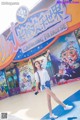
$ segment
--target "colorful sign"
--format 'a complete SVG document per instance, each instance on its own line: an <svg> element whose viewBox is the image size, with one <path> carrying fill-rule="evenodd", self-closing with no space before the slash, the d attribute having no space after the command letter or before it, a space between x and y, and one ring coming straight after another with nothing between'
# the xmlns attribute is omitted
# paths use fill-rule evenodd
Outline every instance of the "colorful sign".
<svg viewBox="0 0 80 120"><path fill-rule="evenodd" d="M68 29L66 28L68 28L66 23L70 21L71 20L70 15L67 15L66 12L66 7L60 4L55 4L49 8L48 9L48 10L43 11L36 14L34 14L27 19L26 23L23 24L16 27L16 31L18 38L20 42L26 41L26 43L22 46L21 47L23 53L24 53L41 44L47 41L51 38L54 37L60 33L61 33L66 30Z"/></svg>
<svg viewBox="0 0 80 120"><path fill-rule="evenodd" d="M27 21L25 15L28 12L24 12L25 10L20 8L17 12L17 18L19 22L20 23L15 24L11 24L11 28L10 29L11 31L7 37L7 38L3 35L0 36L0 69L2 69L6 67L8 65L13 61L16 62L16 61L20 61L24 59L28 59L33 57L37 54L38 54L47 48L59 38L59 36L66 34L80 27L80 15L75 14L79 9L80 5L76 6L77 7L70 6L66 6L68 7L64 6L66 5L60 4L55 3L47 9L42 10L32 14L27 17ZM20 18L24 18L23 20ZM74 27L72 26L75 25ZM75 8L75 12L74 10ZM71 20L72 18L72 22Z"/></svg>

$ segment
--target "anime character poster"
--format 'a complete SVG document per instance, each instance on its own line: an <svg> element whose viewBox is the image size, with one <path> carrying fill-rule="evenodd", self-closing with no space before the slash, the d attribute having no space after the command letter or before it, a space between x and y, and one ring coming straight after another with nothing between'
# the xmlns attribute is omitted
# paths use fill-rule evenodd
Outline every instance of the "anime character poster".
<svg viewBox="0 0 80 120"><path fill-rule="evenodd" d="M80 51L79 46L74 33L71 33L60 37L50 48L50 54L53 66L54 72L54 79L58 84L61 83L67 82L71 80L71 81L75 79L76 78L80 77L80 53L79 55Z"/></svg>
<svg viewBox="0 0 80 120"><path fill-rule="evenodd" d="M20 93L19 83L18 70L17 66L15 64L11 63L5 70L6 79L9 90L9 96L12 96Z"/></svg>
<svg viewBox="0 0 80 120"><path fill-rule="evenodd" d="M6 82L5 74L3 70L1 71L0 72L0 99L2 99L8 97L8 88Z"/></svg>
<svg viewBox="0 0 80 120"><path fill-rule="evenodd" d="M29 61L21 63L20 62L18 67L19 69L19 84L21 92L26 92L32 90L34 87L35 89L35 82L34 75L34 71L31 60L29 60Z"/></svg>

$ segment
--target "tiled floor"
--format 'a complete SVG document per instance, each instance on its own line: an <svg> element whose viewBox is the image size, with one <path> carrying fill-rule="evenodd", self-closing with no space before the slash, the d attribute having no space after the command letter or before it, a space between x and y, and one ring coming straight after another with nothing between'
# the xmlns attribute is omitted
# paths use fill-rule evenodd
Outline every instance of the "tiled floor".
<svg viewBox="0 0 80 120"><path fill-rule="evenodd" d="M5 99L0 101L0 111L1 113L8 112L8 120L40 120L44 115L48 113L47 103L45 91L40 93L36 96L35 97L34 92L23 94L18 95L11 97ZM52 89L53 92L58 96L60 100L64 101L67 98L73 94L77 91L80 90L80 81L75 82L71 83L70 83L58 86L54 86ZM58 105L52 98L52 106L53 108Z"/></svg>

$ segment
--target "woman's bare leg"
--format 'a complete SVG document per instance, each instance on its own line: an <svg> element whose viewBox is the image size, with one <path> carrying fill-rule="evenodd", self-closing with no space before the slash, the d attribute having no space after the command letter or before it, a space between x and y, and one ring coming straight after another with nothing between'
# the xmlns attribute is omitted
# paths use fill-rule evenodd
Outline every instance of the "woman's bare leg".
<svg viewBox="0 0 80 120"><path fill-rule="evenodd" d="M52 115L52 110L51 101L51 97L48 93L47 96L48 107L50 115Z"/></svg>
<svg viewBox="0 0 80 120"><path fill-rule="evenodd" d="M49 94L56 102L64 107L66 107L66 105L58 99L56 95L49 89L47 87L46 91L48 95Z"/></svg>

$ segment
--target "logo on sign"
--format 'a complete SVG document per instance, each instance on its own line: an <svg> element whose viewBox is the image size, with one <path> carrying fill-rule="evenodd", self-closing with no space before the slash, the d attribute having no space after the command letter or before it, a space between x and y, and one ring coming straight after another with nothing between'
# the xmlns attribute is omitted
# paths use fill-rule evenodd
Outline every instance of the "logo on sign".
<svg viewBox="0 0 80 120"><path fill-rule="evenodd" d="M28 14L29 12L27 7L23 6L21 6L17 11L16 16L17 20L19 23L23 23L27 20Z"/></svg>

